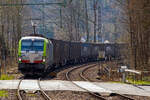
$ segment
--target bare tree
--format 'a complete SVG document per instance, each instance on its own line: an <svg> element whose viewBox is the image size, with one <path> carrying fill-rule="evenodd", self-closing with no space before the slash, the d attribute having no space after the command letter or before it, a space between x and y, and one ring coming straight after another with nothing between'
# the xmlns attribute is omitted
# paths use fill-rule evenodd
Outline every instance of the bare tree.
<svg viewBox="0 0 150 100"><path fill-rule="evenodd" d="M85 14L86 20L85 18L86 23L86 27L87 39L86 41L89 42L89 28L88 15L88 11L87 4L87 0L85 0Z"/></svg>
<svg viewBox="0 0 150 100"><path fill-rule="evenodd" d="M1 26L0 31L0 35L2 39L2 41L0 43L2 47L0 48L1 54L2 59L3 59L2 63L3 67L6 68L7 64L8 64L10 63L6 63L6 61L11 59L11 61L15 60L16 57L17 59L17 54L18 42L21 36L22 30L22 18L21 14L22 6L11 6L7 5L9 6L1 6L0 9L0 17L1 21L0 19ZM0 2L2 4L6 3L4 4L20 3L22 2L22 0L18 0L8 1L3 0L1 1ZM6 69L5 69L5 73L6 73Z"/></svg>
<svg viewBox="0 0 150 100"><path fill-rule="evenodd" d="M97 8L98 0L93 0L93 4L94 14L94 42L96 42L96 38L97 34L96 36L97 30Z"/></svg>
<svg viewBox="0 0 150 100"><path fill-rule="evenodd" d="M149 7L150 3L148 0L143 1L141 0L129 0L125 3L122 3L122 1L118 0L120 4L122 4L128 9L124 9L124 13L125 11L128 19L127 24L130 36L130 49L131 53L130 60L131 63L130 63L133 68L143 70L149 69L149 52L149 32L150 26L149 28L150 22L150 18L149 20L150 14L148 14Z"/></svg>

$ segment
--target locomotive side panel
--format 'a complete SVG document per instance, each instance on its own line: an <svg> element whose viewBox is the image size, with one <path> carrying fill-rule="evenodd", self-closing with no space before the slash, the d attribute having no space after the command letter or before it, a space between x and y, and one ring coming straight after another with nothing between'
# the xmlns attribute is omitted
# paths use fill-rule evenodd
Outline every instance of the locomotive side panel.
<svg viewBox="0 0 150 100"><path fill-rule="evenodd" d="M54 64L53 59L53 45L51 41L49 40L47 45L46 56L46 60L47 66L52 66L53 62Z"/></svg>

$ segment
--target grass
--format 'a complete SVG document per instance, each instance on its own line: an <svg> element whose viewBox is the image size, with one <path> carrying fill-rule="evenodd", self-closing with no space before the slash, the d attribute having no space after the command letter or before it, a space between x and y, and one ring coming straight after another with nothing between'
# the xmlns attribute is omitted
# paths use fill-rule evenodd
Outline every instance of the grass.
<svg viewBox="0 0 150 100"><path fill-rule="evenodd" d="M122 81L109 81L109 83L119 83L124 84Z"/></svg>
<svg viewBox="0 0 150 100"><path fill-rule="evenodd" d="M2 90L0 90L0 97L8 97L8 91Z"/></svg>
<svg viewBox="0 0 150 100"><path fill-rule="evenodd" d="M121 81L110 81L110 83L119 83L124 84L128 83L138 85L150 85L150 81L148 81L136 80L135 81L132 79L128 79L130 78L126 79L126 83L124 83Z"/></svg>
<svg viewBox="0 0 150 100"><path fill-rule="evenodd" d="M138 85L150 85L150 81L139 81L127 80L128 82L127 83ZM122 82L120 82L122 81L111 81L108 83L114 83L127 84Z"/></svg>
<svg viewBox="0 0 150 100"><path fill-rule="evenodd" d="M0 80L11 80L15 78L13 76L9 76L4 74L0 76ZM8 91L2 90L0 90L0 97L8 97Z"/></svg>
<svg viewBox="0 0 150 100"><path fill-rule="evenodd" d="M150 81L146 81L136 80L135 81L132 79L127 79L128 83L139 85L150 85Z"/></svg>
<svg viewBox="0 0 150 100"><path fill-rule="evenodd" d="M14 76L9 76L4 74L0 76L0 80L10 80L14 79Z"/></svg>

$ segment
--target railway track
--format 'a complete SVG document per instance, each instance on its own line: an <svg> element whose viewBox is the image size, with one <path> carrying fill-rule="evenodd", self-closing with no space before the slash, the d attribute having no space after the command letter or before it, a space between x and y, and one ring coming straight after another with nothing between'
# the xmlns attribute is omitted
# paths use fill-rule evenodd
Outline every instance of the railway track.
<svg viewBox="0 0 150 100"><path fill-rule="evenodd" d="M20 88L20 84L21 86L22 78L19 82L17 89L17 94L18 100L23 100L22 94Z"/></svg>
<svg viewBox="0 0 150 100"><path fill-rule="evenodd" d="M84 65L78 66L74 68L73 68L66 73L66 79L70 81L75 85L80 88L86 91L92 95L100 99L101 100L108 100L106 99L102 96L98 94L92 92L82 87L81 87L75 83L75 82L71 80L70 75L72 71L73 73L73 71L78 69L79 68L87 66L86 64ZM91 64L93 65L89 65L89 66L93 66L97 64Z"/></svg>
<svg viewBox="0 0 150 100"><path fill-rule="evenodd" d="M52 100L51 97L48 96L45 91L41 88L40 81L41 80L40 77L38 81L37 79L37 83L38 85L40 90L38 90L35 92L33 93L36 95L38 95L36 96L44 99L42 100ZM19 82L17 89L17 94L18 100L26 100L26 98L25 94L26 94L24 90L21 90L20 85L21 87L21 82L22 84L23 80L22 78Z"/></svg>
<svg viewBox="0 0 150 100"><path fill-rule="evenodd" d="M86 81L93 82L92 80L91 80L86 77L85 78L84 72L85 72L89 69L97 65L92 65L94 66L89 66L82 70L79 75L80 75L81 78ZM115 95L119 96L123 98L125 99L123 100L135 100L135 99L122 94L115 93ZM94 84L95 83L93 83L93 84Z"/></svg>

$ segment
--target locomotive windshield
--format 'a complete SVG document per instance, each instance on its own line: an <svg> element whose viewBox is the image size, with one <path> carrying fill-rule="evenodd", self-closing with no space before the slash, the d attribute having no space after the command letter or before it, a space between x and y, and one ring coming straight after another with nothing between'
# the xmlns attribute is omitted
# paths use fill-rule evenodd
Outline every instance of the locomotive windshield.
<svg viewBox="0 0 150 100"><path fill-rule="evenodd" d="M44 41L42 40L33 40L35 41L29 40L22 40L22 44L21 51L43 51L44 45Z"/></svg>

